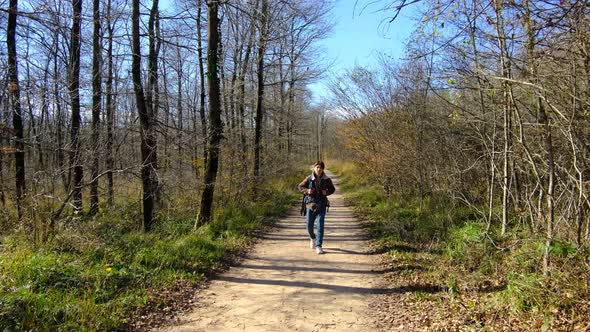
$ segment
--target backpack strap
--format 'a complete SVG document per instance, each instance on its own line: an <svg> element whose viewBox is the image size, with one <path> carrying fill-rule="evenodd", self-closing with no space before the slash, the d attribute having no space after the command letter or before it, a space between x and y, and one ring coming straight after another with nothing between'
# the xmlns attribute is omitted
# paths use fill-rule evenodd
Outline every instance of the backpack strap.
<svg viewBox="0 0 590 332"><path fill-rule="evenodd" d="M306 216L307 209L306 206L306 198L307 194L303 194L301 205L300 214L302 216ZM311 176L309 176L307 177L308 185L308 189L311 189L312 187L312 183Z"/></svg>

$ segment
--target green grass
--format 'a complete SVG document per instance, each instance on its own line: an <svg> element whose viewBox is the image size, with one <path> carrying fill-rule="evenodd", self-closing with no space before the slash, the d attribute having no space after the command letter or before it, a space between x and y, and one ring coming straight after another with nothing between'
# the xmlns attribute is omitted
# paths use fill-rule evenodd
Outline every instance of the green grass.
<svg viewBox="0 0 590 332"><path fill-rule="evenodd" d="M193 231L195 209L180 208L174 213L160 213L154 231L147 234L139 231L137 206L119 205L93 218L84 218L76 224L62 225L57 233L45 243L34 246L19 232L4 235L0 240L4 247L0 251L0 330L59 330L68 331L91 330L126 330L133 314L147 305L166 306L171 299L157 295L180 284L196 285L239 251L251 244L257 231L271 224L294 203L299 196L295 191L296 185L303 176L303 172L267 183L256 202L246 202L239 206L217 203L212 222Z"/></svg>

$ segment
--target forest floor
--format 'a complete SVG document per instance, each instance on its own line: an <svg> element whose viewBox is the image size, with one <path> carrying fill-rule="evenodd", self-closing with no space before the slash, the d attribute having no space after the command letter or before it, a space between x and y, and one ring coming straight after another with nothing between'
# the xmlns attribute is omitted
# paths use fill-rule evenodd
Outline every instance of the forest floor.
<svg viewBox="0 0 590 332"><path fill-rule="evenodd" d="M298 209L293 209L273 227L272 231L260 235L261 239L242 262L217 276L205 287L196 292L192 301L195 305L186 313L177 317L165 327L161 327L162 331L372 331L380 330L375 324L370 305L378 295L398 291L378 287L386 271L380 270L378 256L372 252L365 231L350 209L344 205L343 197L338 191L330 197L331 205L325 222L324 255L318 255L314 249L310 249L304 217L300 216ZM338 189L338 178L333 179Z"/></svg>

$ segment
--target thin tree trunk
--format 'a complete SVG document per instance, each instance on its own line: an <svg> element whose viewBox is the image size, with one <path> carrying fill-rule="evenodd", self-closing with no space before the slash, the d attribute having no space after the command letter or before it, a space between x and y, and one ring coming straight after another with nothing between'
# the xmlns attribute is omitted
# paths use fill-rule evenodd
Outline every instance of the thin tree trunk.
<svg viewBox="0 0 590 332"><path fill-rule="evenodd" d="M48 56L44 72L43 84L42 93L41 117L39 126L40 132L43 131L46 122L49 118L49 98L48 94L49 76L49 67L51 63L51 57ZM39 157L39 163L41 169L45 169L45 157L43 152L42 143L41 144L42 139L39 139L37 146Z"/></svg>
<svg viewBox="0 0 590 332"><path fill-rule="evenodd" d="M16 46L16 33L18 4L18 0L10 0L8 14L7 37L8 63L9 81L9 85L8 89L11 96L11 102L13 125L15 133L15 183L17 211L19 220L22 220L24 213L22 203L26 188L25 183L25 162L22 112L20 102L20 91L18 77L18 68Z"/></svg>
<svg viewBox="0 0 590 332"><path fill-rule="evenodd" d="M228 90L228 83L225 76L225 53L223 42L223 34L220 28L219 35L220 42L218 48L218 57L219 61L218 65L219 69L218 69L220 77L220 89L221 93L223 114L225 115L225 123L227 123L229 128L231 128L231 118L229 114ZM226 135L231 134L231 130L227 130ZM220 26L223 24L220 22Z"/></svg>
<svg viewBox="0 0 590 332"><path fill-rule="evenodd" d="M150 157L150 163L151 167L150 174L154 199L154 203L160 202L160 185L157 174L158 167L157 154L157 143L156 128L159 111L160 101L160 97L158 81L158 57L161 44L160 31L159 8L159 0L153 0L148 21L149 50L148 59L148 90L146 95L147 105L147 111L149 115L150 130L148 132L151 150Z"/></svg>
<svg viewBox="0 0 590 332"><path fill-rule="evenodd" d="M218 47L219 43L218 10L219 3L216 1L207 1L208 13L208 54L207 61L209 97L209 110L210 138L208 146L208 156L204 179L204 186L201 199L200 210L195 227L206 224L210 221L212 212L214 191L215 187L217 174L220 148L220 143L223 133L223 129L221 119L221 101L219 80L218 73Z"/></svg>
<svg viewBox="0 0 590 332"><path fill-rule="evenodd" d="M99 208L98 182L99 166L99 157L100 153L99 149L100 127L101 99L102 97L101 82L102 78L101 73L101 53L102 49L100 45L100 32L101 28L100 15L100 0L93 0L93 18L94 22L93 41L93 46L92 87L93 91L92 102L92 137L93 157L91 171L91 180L90 187L91 205L89 213L93 215L97 213Z"/></svg>
<svg viewBox="0 0 590 332"><path fill-rule="evenodd" d="M280 105L278 117L278 149L280 154L283 155L286 148L285 139L285 127L286 103L285 82L285 78L283 60L283 55L282 44L279 53L279 63L278 67L279 73L279 89Z"/></svg>
<svg viewBox="0 0 590 332"><path fill-rule="evenodd" d="M2 206L6 205L6 192L5 194L6 187L4 184L4 154L0 152L0 203L2 203ZM3 103L4 99L4 93L0 93L0 124L4 124L7 129L8 127L8 109L7 105ZM4 80L5 83L3 87L4 91L7 91L6 87L8 83L8 80ZM0 137L0 145L4 145L4 138Z"/></svg>
<svg viewBox="0 0 590 332"><path fill-rule="evenodd" d="M162 68L163 80L163 84L164 94L163 92L164 103L163 107L164 109L164 127L162 128L162 132L164 141L163 148L163 161L161 158L160 162L164 165L164 169L169 169L171 157L168 151L169 145L169 138L168 131L170 127L170 119L171 115L170 104L170 94L168 90L168 74L167 67L165 64ZM164 48L163 58L167 59L166 48Z"/></svg>
<svg viewBox="0 0 590 332"><path fill-rule="evenodd" d="M234 41L235 45L232 58L233 65L230 86L229 96L228 100L230 112L230 131L229 140L233 146L236 142L238 123L238 117L236 113L236 98L235 98L238 73L238 66L244 43L239 41L238 31L236 26L236 30L232 32L235 36ZM234 149L230 149L229 165L231 165L229 168L229 192L234 192L232 187L235 183L234 179L237 169L233 166L236 159L235 155L240 153ZM241 160L239 156L237 160ZM232 24L230 21L228 24Z"/></svg>
<svg viewBox="0 0 590 332"><path fill-rule="evenodd" d="M292 152L292 122L291 118L295 115L295 80L296 80L295 73L295 60L294 56L291 56L291 61L289 67L290 76L289 83L288 108L289 118L287 126L287 152L290 160ZM294 54L294 45L291 49L291 54Z"/></svg>
<svg viewBox="0 0 590 332"><path fill-rule="evenodd" d="M246 154L246 143L245 120L245 91L246 75L249 67L250 57L254 42L255 34L255 24L251 24L249 34L247 46L246 46L244 58L241 65L238 94L238 115L240 142L240 153L241 151L240 159L242 160L244 173L247 171ZM256 0L253 7L255 11L258 7L259 0Z"/></svg>
<svg viewBox="0 0 590 332"><path fill-rule="evenodd" d="M547 191L547 199L546 240L543 261L543 270L545 276L549 274L551 247L553 242L555 221L554 220L554 211L555 165L551 129L549 120L543 105L539 99L539 122L543 125L544 131L543 136L544 144L548 166L548 171L549 175Z"/></svg>
<svg viewBox="0 0 590 332"><path fill-rule="evenodd" d="M260 164L262 133L262 129L264 121L264 109L263 105L264 95L264 58L266 43L266 26L268 11L267 0L262 0L260 18L259 39L257 69L257 102L255 122L254 153L254 195L256 196L258 190L257 186L260 174Z"/></svg>
<svg viewBox="0 0 590 332"><path fill-rule="evenodd" d="M197 18L197 29L198 57L199 67L200 89L199 112L201 123L201 131L203 139L204 144L203 151L203 165L207 164L207 153L208 149L207 144L207 125L205 113L205 99L206 95L205 86L205 80L203 58L202 39L201 26L201 22L202 0L198 0Z"/></svg>
<svg viewBox="0 0 590 332"><path fill-rule="evenodd" d="M4 173L4 154L0 152L0 201L4 207L6 203L6 189ZM4 99L6 95L4 93L0 93L0 124L4 125L5 128L9 128L8 119L8 115L9 109L7 104ZM3 91L8 91L7 89L8 79L4 79ZM6 140L2 137L0 137L0 145L4 145Z"/></svg>
<svg viewBox="0 0 590 332"><path fill-rule="evenodd" d="M33 79L30 74L30 63L28 60L26 63L27 76L26 95L28 114L30 119L29 124L29 128L27 131L26 136L30 138L34 147L38 154L38 158L42 160L42 156L41 152L39 136L40 130L39 126L36 122L34 113L33 112L34 107L31 94L32 94L33 90L31 83ZM42 169L41 162L39 164L34 166L35 171ZM29 43L27 40L27 54L24 56L28 57L29 53ZM34 155L33 149L30 153L30 158L33 159Z"/></svg>
<svg viewBox="0 0 590 332"><path fill-rule="evenodd" d="M178 164L179 172L182 172L182 148L183 126L183 105L182 84L183 78L182 74L183 70L183 64L182 57L180 52L180 48L177 48L178 66L177 78L178 90L177 104L178 120L177 148L178 150Z"/></svg>
<svg viewBox="0 0 590 332"><path fill-rule="evenodd" d="M53 52L53 89L56 124L56 135L57 145L55 157L57 161L57 165L61 176L64 192L69 192L70 181L66 173L65 166L64 143L64 135L63 131L64 121L63 119L64 115L61 108L61 102L59 86L58 56L58 52ZM59 34L56 30L54 37L54 41L53 48L57 49L59 42Z"/></svg>
<svg viewBox="0 0 590 332"><path fill-rule="evenodd" d="M486 232L490 231L493 221L493 213L495 181L496 176L495 157L495 148L496 120L494 115L494 120L492 124L493 127L491 135L491 145L488 150L489 158L489 172L488 199L488 211ZM476 11L477 1L473 0L472 4L474 16L470 20L470 36L471 44L474 56L474 62L476 71L479 105L481 114L485 119L486 112L483 83L480 76L481 68L479 58L479 50L477 49L476 38ZM488 136L486 125L484 121L483 130L483 134L484 146L486 146L485 141Z"/></svg>
<svg viewBox="0 0 590 332"><path fill-rule="evenodd" d="M502 220L501 235L503 236L506 234L508 222L508 202L510 190L510 152L511 146L510 142L511 138L510 136L511 112L509 93L509 86L506 81L502 81L503 99L503 112L504 116L503 129L504 135L503 166ZM500 51L500 64L501 76L504 78L509 78L508 61L506 38L504 31L503 5L502 0L498 0L495 5L496 17L496 25L498 44Z"/></svg>
<svg viewBox="0 0 590 332"><path fill-rule="evenodd" d="M113 100L113 28L111 21L111 0L108 0L107 7L108 50L107 51L108 69L106 87L106 103L107 131L106 154L106 166L108 171L107 176L107 199L109 207L114 205L114 182L113 175L114 163L113 148L114 134L113 136L114 122L115 104Z"/></svg>
<svg viewBox="0 0 590 332"><path fill-rule="evenodd" d="M82 0L72 0L73 12L73 16L71 36L70 75L69 91L70 95L72 112L71 135L71 141L72 149L70 157L74 175L74 187L73 202L76 215L81 214L82 210L82 191L83 169L81 157L80 126L81 126L80 103L80 96L79 92L80 82L80 38L81 24Z"/></svg>

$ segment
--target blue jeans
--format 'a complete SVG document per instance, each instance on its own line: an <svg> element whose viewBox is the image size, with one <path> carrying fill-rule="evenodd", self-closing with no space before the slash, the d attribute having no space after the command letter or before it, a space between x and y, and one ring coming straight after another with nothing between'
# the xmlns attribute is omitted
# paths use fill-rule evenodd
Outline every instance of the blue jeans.
<svg viewBox="0 0 590 332"><path fill-rule="evenodd" d="M320 207L315 212L311 209L307 209L306 219L307 223L307 228L310 238L316 240L316 246L321 247L323 242L324 228L324 223L326 211L326 207ZM314 233L314 224L317 219L316 229L317 227L317 237Z"/></svg>

